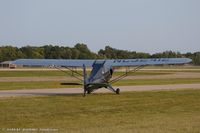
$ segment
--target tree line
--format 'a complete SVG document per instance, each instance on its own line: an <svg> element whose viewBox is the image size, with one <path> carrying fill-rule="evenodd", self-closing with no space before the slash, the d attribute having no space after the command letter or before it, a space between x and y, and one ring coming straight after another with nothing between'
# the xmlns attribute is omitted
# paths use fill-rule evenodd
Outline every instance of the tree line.
<svg viewBox="0 0 200 133"><path fill-rule="evenodd" d="M116 49L109 46L107 46L103 49L99 49L98 53L93 52L88 48L86 44L81 44L79 43L74 46L75 47L60 46L46 45L38 47L32 46L25 46L20 48L11 46L1 46L0 49L0 62L13 60L21 58L40 59L124 59L145 58L174 58L183 57L190 58L194 61L192 63L195 65L200 65L200 52L196 52L192 53L190 52L183 54L179 52L170 51L166 51L158 53L152 54L141 52L132 51Z"/></svg>

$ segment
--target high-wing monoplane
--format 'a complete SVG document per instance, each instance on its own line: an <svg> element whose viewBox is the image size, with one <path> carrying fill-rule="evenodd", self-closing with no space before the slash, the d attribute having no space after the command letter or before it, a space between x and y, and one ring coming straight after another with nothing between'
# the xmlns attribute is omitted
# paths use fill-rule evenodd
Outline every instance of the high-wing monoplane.
<svg viewBox="0 0 200 133"><path fill-rule="evenodd" d="M179 64L183 64L191 62L191 59L187 58L153 58L149 59L123 59L103 60L94 60L74 59L76 60L68 59L19 59L12 62L12 63L17 65L32 66L53 66L56 68L60 69L60 67L63 67L68 69L74 73L75 73L82 76L83 78L84 79L80 79L83 83L84 96L85 96L87 92L89 94L94 91L101 88L106 88L118 94L120 93L120 89L119 88L115 89L112 87L112 83L116 82L122 79L132 72L133 73L148 65L152 65ZM115 70L113 69L117 67L124 67L128 68L125 73L113 79L111 79L114 71ZM80 68L83 70L83 74L78 72L71 68ZM86 70L87 66L92 68L90 73L88 76Z"/></svg>

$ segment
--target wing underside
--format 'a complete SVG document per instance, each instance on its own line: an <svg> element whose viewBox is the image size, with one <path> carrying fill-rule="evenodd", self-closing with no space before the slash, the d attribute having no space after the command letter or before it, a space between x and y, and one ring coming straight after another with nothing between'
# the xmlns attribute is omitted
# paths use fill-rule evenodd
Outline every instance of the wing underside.
<svg viewBox="0 0 200 133"><path fill-rule="evenodd" d="M192 60L188 58L152 58L150 59L125 59L109 60L107 61L106 64L117 67L130 66L138 66L153 65L158 65L173 64L183 64L191 62Z"/></svg>
<svg viewBox="0 0 200 133"><path fill-rule="evenodd" d="M83 64L88 67L91 67L93 63L96 60L80 60L76 59L78 60L62 59L19 59L12 62L12 63L17 65L32 66L59 66L74 67L83 67Z"/></svg>
<svg viewBox="0 0 200 133"><path fill-rule="evenodd" d="M101 61L105 61L105 63L104 65L113 67L136 66L153 65L172 64L183 64L191 62L191 59L187 58L153 58L151 59L123 59L103 60ZM92 67L92 66L96 60L92 60L76 59L72 60L74 59L19 59L12 62L12 63L17 65L32 66L56 66L75 67L83 67L84 64L87 67Z"/></svg>

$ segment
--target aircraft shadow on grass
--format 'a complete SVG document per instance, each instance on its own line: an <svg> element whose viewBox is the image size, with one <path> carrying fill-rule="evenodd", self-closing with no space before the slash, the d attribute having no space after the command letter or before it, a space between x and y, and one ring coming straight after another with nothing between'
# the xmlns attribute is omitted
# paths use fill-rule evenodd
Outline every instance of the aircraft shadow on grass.
<svg viewBox="0 0 200 133"><path fill-rule="evenodd" d="M70 82L72 83L66 82L68 83L60 83L60 85L84 85L80 83L74 83Z"/></svg>
<svg viewBox="0 0 200 133"><path fill-rule="evenodd" d="M23 94L30 96L28 95L33 96L79 96L83 94L81 93L41 93L37 92L39 93L25 93Z"/></svg>

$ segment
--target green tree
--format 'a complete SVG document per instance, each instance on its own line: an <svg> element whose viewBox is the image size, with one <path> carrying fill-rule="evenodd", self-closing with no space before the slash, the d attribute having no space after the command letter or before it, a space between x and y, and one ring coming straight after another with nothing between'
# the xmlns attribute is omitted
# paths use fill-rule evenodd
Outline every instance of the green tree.
<svg viewBox="0 0 200 133"><path fill-rule="evenodd" d="M193 64L198 65L200 65L200 52L196 52L195 54L194 52L193 63Z"/></svg>
<svg viewBox="0 0 200 133"><path fill-rule="evenodd" d="M44 58L44 49L40 47L24 46L26 47L23 47L20 49L23 54L24 54L25 58L31 58L35 59L40 58Z"/></svg>
<svg viewBox="0 0 200 133"><path fill-rule="evenodd" d="M179 52L167 51L163 51L165 52L153 54L151 57L152 58L178 58L182 57L181 53Z"/></svg>
<svg viewBox="0 0 200 133"><path fill-rule="evenodd" d="M4 47L0 47L0 61L2 62L3 61L7 61L14 60L18 58L22 58L23 56L23 55L19 50L17 47L7 46L2 46Z"/></svg>
<svg viewBox="0 0 200 133"><path fill-rule="evenodd" d="M109 46L106 46L104 51L103 49L99 50L98 54L100 57L104 57L110 59L126 59L141 58L146 58L150 57L150 54L146 53L141 53L143 52L137 53L134 51L121 50L113 48Z"/></svg>
<svg viewBox="0 0 200 133"><path fill-rule="evenodd" d="M97 58L97 55L89 50L86 44L82 44L78 43L79 44L76 44L74 48L78 50L79 52L78 60L79 59L93 59Z"/></svg>

